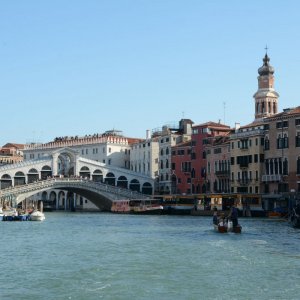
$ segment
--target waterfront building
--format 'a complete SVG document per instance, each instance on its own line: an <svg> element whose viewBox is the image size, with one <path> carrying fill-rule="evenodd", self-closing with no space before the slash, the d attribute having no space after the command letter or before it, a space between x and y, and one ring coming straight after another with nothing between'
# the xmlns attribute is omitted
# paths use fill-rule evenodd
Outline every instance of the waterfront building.
<svg viewBox="0 0 300 300"><path fill-rule="evenodd" d="M25 146L23 151L24 155L24 160L39 158L46 156L53 152L54 150L68 147L73 150L83 157L117 167L129 169L130 167L130 152L132 144L140 140L141 139L124 137L121 131L115 130L111 130L101 134L86 135L81 137L75 136L76 137L71 136L59 137L55 138L54 141L42 144L33 143ZM66 170L67 161L61 161L59 172L60 174L67 175Z"/></svg>
<svg viewBox="0 0 300 300"><path fill-rule="evenodd" d="M228 131L227 135L216 136L209 139L208 143L205 148L205 151L207 163L206 177L207 187L207 193L231 193L230 170L230 160L231 156L230 149L230 141L229 137L230 131Z"/></svg>
<svg viewBox="0 0 300 300"><path fill-rule="evenodd" d="M262 178L264 204L267 209L273 209L275 199L286 199L290 196L290 192L300 194L300 107L296 108L286 109L282 112L274 115L264 120L265 137L264 152L265 156L264 165L264 170Z"/></svg>
<svg viewBox="0 0 300 300"><path fill-rule="evenodd" d="M219 123L211 122L201 124L192 126L191 140L187 142L172 147L172 178L177 180L177 192L186 194L203 193L207 192L209 183L207 180L207 165L205 148L211 138L228 134L230 127Z"/></svg>
<svg viewBox="0 0 300 300"><path fill-rule="evenodd" d="M191 152L192 174L191 178L192 184L192 193L206 193L211 182L207 182L207 165L206 152L205 148L210 142L212 140L218 136L227 136L230 130L230 126L210 121L205 123L193 126L192 140L191 145Z"/></svg>
<svg viewBox="0 0 300 300"><path fill-rule="evenodd" d="M264 159L264 124L260 122L255 122L245 126L237 127L234 133L230 135L231 171L231 193L242 193L259 194L262 192L261 185L261 181Z"/></svg>
<svg viewBox="0 0 300 300"><path fill-rule="evenodd" d="M151 137L151 134L149 130L147 130L146 139L136 142L131 145L130 156L130 170L139 173L146 175L154 179L158 176L159 168L159 146L158 137Z"/></svg>
<svg viewBox="0 0 300 300"><path fill-rule="evenodd" d="M192 169L191 160L191 140L181 143L172 147L171 167L172 171L171 180L172 184L171 193L174 194L190 194L191 188L191 173Z"/></svg>
<svg viewBox="0 0 300 300"><path fill-rule="evenodd" d="M159 165L158 176L156 180L158 188L157 187L157 192L161 194L168 194L172 193L172 189L174 192L175 184L174 179L176 175L172 169L172 148L174 146L190 140L191 138L192 126L193 122L188 119L181 119L178 125L171 124L165 125L161 128L155 129L152 132L152 138L157 138L159 143Z"/></svg>
<svg viewBox="0 0 300 300"><path fill-rule="evenodd" d="M8 143L1 147L0 150L0 166L2 165L9 164L13 164L15 163L23 160L23 154L24 144Z"/></svg>

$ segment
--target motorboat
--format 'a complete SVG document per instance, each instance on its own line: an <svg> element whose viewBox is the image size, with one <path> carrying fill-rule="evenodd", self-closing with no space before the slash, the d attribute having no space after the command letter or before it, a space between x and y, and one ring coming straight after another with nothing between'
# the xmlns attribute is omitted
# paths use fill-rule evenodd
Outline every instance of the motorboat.
<svg viewBox="0 0 300 300"><path fill-rule="evenodd" d="M214 224L214 230L220 233L225 233L230 232L237 233L241 233L242 230L242 226L238 224L238 225L234 227L232 221L227 221L229 222L221 222L218 224Z"/></svg>
<svg viewBox="0 0 300 300"><path fill-rule="evenodd" d="M33 221L41 221L45 220L45 216L43 212L37 210L33 211L30 215L30 220Z"/></svg>
<svg viewBox="0 0 300 300"><path fill-rule="evenodd" d="M111 212L116 213L120 213L141 214L161 214L163 211L163 206L161 205L160 204L158 200L154 199L130 199L132 200L126 199L128 200L114 200L112 204L111 211Z"/></svg>

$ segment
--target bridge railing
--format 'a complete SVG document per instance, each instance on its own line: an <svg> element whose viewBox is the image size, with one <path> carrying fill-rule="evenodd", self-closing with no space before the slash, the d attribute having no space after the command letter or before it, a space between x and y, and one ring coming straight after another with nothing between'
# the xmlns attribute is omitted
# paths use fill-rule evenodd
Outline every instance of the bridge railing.
<svg viewBox="0 0 300 300"><path fill-rule="evenodd" d="M52 159L49 157L43 157L38 159L32 160L23 160L23 161L12 164L8 164L0 167L0 171L9 170L22 167L25 167L29 165L35 165L40 163L42 162L49 161Z"/></svg>
<svg viewBox="0 0 300 300"><path fill-rule="evenodd" d="M55 186L61 186L65 185L67 187L79 187L92 189L100 192L104 192L114 194L128 198L137 199L137 198L142 199L151 197L150 195L146 195L138 192L126 189L101 183L102 182L97 182L80 178L51 178L46 180L38 181L28 184L15 186L0 190L0 197L4 198L10 195L14 195L16 196L20 194L41 190L49 188L55 188Z"/></svg>
<svg viewBox="0 0 300 300"><path fill-rule="evenodd" d="M89 163L101 167L109 168L109 170L113 172L114 171L131 176L135 176L136 177L141 178L150 182L153 182L154 180L154 179L144 174L138 173L134 171L124 168L122 168L110 165L108 166L105 164L104 163L89 159L81 157L79 157L79 160L83 162Z"/></svg>

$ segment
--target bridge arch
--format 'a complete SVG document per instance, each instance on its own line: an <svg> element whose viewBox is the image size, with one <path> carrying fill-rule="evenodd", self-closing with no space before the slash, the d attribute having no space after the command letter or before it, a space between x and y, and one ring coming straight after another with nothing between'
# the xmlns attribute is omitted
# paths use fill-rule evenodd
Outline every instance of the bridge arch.
<svg viewBox="0 0 300 300"><path fill-rule="evenodd" d="M71 176L75 175L76 155L76 154L73 150L65 148L58 151L57 164L57 168L59 176L60 175Z"/></svg>
<svg viewBox="0 0 300 300"><path fill-rule="evenodd" d="M90 169L86 166L83 166L80 170L79 175L84 178L90 179L90 175L91 175Z"/></svg>
<svg viewBox="0 0 300 300"><path fill-rule="evenodd" d="M142 187L142 193L145 194L152 195L153 191L152 185L148 182L145 182Z"/></svg>
<svg viewBox="0 0 300 300"><path fill-rule="evenodd" d="M52 170L50 166L46 165L42 167L41 172L41 179L44 180L48 178L48 177L52 177Z"/></svg>
<svg viewBox="0 0 300 300"><path fill-rule="evenodd" d="M114 173L110 172L106 174L105 181L104 183L107 184L114 186L116 185L115 182L116 184L116 179Z"/></svg>
<svg viewBox="0 0 300 300"><path fill-rule="evenodd" d="M12 180L10 175L8 174L4 174L3 176L2 174L1 181L1 189L4 189L9 187L12 186Z"/></svg>
<svg viewBox="0 0 300 300"><path fill-rule="evenodd" d="M103 174L101 170L100 169L96 169L96 171L95 169L92 175L92 180L96 182L102 182L103 180Z"/></svg>
<svg viewBox="0 0 300 300"><path fill-rule="evenodd" d="M38 181L39 179L39 172L34 168L32 168L28 171L27 176L27 182L30 183L35 182L33 181Z"/></svg>
<svg viewBox="0 0 300 300"><path fill-rule="evenodd" d="M47 201L48 199L48 195L47 191L43 191L41 196L41 200L43 201Z"/></svg>
<svg viewBox="0 0 300 300"><path fill-rule="evenodd" d="M65 207L65 201L66 197L65 192L66 191L60 190L58 194L57 201L58 210L59 209L61 209Z"/></svg>
<svg viewBox="0 0 300 300"><path fill-rule="evenodd" d="M120 176L117 181L117 186L120 187L124 188L128 188L128 181L126 177L124 176Z"/></svg>
<svg viewBox="0 0 300 300"><path fill-rule="evenodd" d="M129 189L135 191L139 192L140 190L140 182L136 179L134 179L130 181Z"/></svg>
<svg viewBox="0 0 300 300"><path fill-rule="evenodd" d="M24 173L20 171L19 171L15 173L14 178L14 186L23 185L26 183L26 177Z"/></svg>

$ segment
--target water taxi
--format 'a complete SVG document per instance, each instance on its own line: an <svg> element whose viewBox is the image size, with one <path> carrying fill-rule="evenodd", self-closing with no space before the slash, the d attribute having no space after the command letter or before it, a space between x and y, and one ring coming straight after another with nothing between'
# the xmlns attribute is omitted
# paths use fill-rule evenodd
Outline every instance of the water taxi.
<svg viewBox="0 0 300 300"><path fill-rule="evenodd" d="M163 205L162 207L157 200L151 199L134 199L130 200L113 200L111 208L111 212L115 213L119 213L142 214L158 214L162 213L163 209Z"/></svg>

